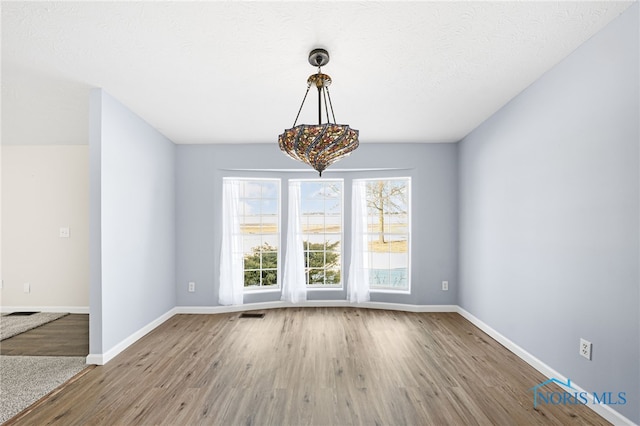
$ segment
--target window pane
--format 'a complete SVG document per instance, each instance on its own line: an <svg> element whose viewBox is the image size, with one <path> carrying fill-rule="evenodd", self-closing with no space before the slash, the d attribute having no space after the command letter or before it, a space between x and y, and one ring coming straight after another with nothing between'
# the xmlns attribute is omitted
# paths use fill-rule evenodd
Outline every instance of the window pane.
<svg viewBox="0 0 640 426"><path fill-rule="evenodd" d="M302 231L305 233L322 233L324 230L324 215L320 213L303 214L302 223Z"/></svg>
<svg viewBox="0 0 640 426"><path fill-rule="evenodd" d="M324 270L320 269L310 269L308 273L308 284L311 285L324 284Z"/></svg>
<svg viewBox="0 0 640 426"><path fill-rule="evenodd" d="M265 199L270 198L276 200L279 198L279 182L273 181L263 181L261 184L262 193L262 198Z"/></svg>
<svg viewBox="0 0 640 426"><path fill-rule="evenodd" d="M262 199L260 203L260 211L263 216L267 216L269 215L273 216L277 215L278 205L278 203L276 199Z"/></svg>
<svg viewBox="0 0 640 426"><path fill-rule="evenodd" d="M251 271L245 270L244 275L244 285L245 287L252 286L258 286L260 283L260 272L256 270L255 271Z"/></svg>
<svg viewBox="0 0 640 426"><path fill-rule="evenodd" d="M340 269L327 269L325 273L326 279L326 284L329 285L335 285L339 284L341 279L340 274Z"/></svg>
<svg viewBox="0 0 640 426"><path fill-rule="evenodd" d="M338 235L327 235L325 241L325 250L335 252L340 252L341 250L340 245L341 241Z"/></svg>
<svg viewBox="0 0 640 426"><path fill-rule="evenodd" d="M333 214L325 216L324 229L326 233L335 233L340 234L342 231L342 217L338 215Z"/></svg>
<svg viewBox="0 0 640 426"><path fill-rule="evenodd" d="M259 234L257 235L244 235L243 240L243 249L245 254L249 254L259 252L261 248L262 244L262 238ZM254 234L256 233L251 233Z"/></svg>
<svg viewBox="0 0 640 426"><path fill-rule="evenodd" d="M317 199L321 200L323 199L322 195L322 191L324 184L319 181L303 181L303 187L301 187L302 192L301 194L303 199Z"/></svg>
<svg viewBox="0 0 640 426"><path fill-rule="evenodd" d="M325 236L322 234L307 234L302 237L304 238L303 243L305 250L322 250L324 246Z"/></svg>
<svg viewBox="0 0 640 426"><path fill-rule="evenodd" d="M306 251L305 254L305 266L308 268L325 268L325 251Z"/></svg>
<svg viewBox="0 0 640 426"><path fill-rule="evenodd" d="M262 244L263 250L272 251L277 251L278 244L279 240L279 234L263 234L262 237Z"/></svg>
<svg viewBox="0 0 640 426"><path fill-rule="evenodd" d="M370 262L369 267L372 269L386 270L391 267L391 263L390 254L386 252L379 253L373 252L370 255Z"/></svg>
<svg viewBox="0 0 640 426"><path fill-rule="evenodd" d="M389 281L389 269L370 269L370 283L371 287L377 288L384 287L388 287Z"/></svg>
<svg viewBox="0 0 640 426"><path fill-rule="evenodd" d="M262 286L274 286L278 284L277 277L277 270L263 270L262 273Z"/></svg>
<svg viewBox="0 0 640 426"><path fill-rule="evenodd" d="M393 232L407 234L409 230L408 229L408 215L405 213L401 214L399 214L395 216L394 220Z"/></svg>
<svg viewBox="0 0 640 426"><path fill-rule="evenodd" d="M307 199L303 198L301 201L301 209L303 214L321 214L324 210L325 205L324 200L320 200L312 198Z"/></svg>
<svg viewBox="0 0 640 426"><path fill-rule="evenodd" d="M408 241L407 234L384 234L385 248L389 253L408 253Z"/></svg>
<svg viewBox="0 0 640 426"><path fill-rule="evenodd" d="M246 199L241 203L244 207L244 215L251 217L255 220L253 221L259 222L260 215L261 211L261 203L259 199Z"/></svg>
<svg viewBox="0 0 640 426"><path fill-rule="evenodd" d="M277 268L277 252L265 251L264 250L261 254L261 269L273 269Z"/></svg>
<svg viewBox="0 0 640 426"><path fill-rule="evenodd" d="M396 268L390 270L389 281L390 279L390 287L395 289L396 288L407 288L407 268Z"/></svg>
<svg viewBox="0 0 640 426"><path fill-rule="evenodd" d="M262 188L261 182L258 180L242 180L242 187L243 189L241 193L241 197L246 199L249 198L257 198L257 199L261 198Z"/></svg>

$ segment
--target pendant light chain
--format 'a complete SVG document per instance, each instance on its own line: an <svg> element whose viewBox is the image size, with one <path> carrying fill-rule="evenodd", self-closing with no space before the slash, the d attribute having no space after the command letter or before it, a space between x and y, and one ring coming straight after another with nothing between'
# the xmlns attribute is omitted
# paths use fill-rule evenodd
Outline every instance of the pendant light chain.
<svg viewBox="0 0 640 426"><path fill-rule="evenodd" d="M329 106L331 110L331 112L333 119L333 123L337 123L335 117L334 110L332 104L328 87L326 87L325 90L326 90L326 94L328 98L329 102ZM329 120L328 115L328 111L327 114L327 120ZM326 102L325 100L325 104L326 106Z"/></svg>
<svg viewBox="0 0 640 426"><path fill-rule="evenodd" d="M328 109L327 96L326 87L323 86L323 97L324 99L325 113L328 124L330 121L329 111Z"/></svg>
<svg viewBox="0 0 640 426"><path fill-rule="evenodd" d="M292 127L296 127L296 124L300 114L305 101L311 86L310 84L307 85L307 89L306 91L299 109L295 119Z"/></svg>

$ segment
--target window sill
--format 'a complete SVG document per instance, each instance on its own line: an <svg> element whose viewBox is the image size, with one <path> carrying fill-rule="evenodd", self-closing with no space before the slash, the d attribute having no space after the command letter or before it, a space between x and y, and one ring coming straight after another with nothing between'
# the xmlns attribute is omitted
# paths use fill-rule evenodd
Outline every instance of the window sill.
<svg viewBox="0 0 640 426"><path fill-rule="evenodd" d="M258 289L244 289L243 292L245 294L251 294L264 293L281 292L281 287L276 287L278 288Z"/></svg>
<svg viewBox="0 0 640 426"><path fill-rule="evenodd" d="M307 287L307 291L342 291L345 289L344 288L340 286L341 287Z"/></svg>
<svg viewBox="0 0 640 426"><path fill-rule="evenodd" d="M377 293L396 294L407 294L407 295L411 294L411 290L403 290L383 289L370 289L370 293Z"/></svg>

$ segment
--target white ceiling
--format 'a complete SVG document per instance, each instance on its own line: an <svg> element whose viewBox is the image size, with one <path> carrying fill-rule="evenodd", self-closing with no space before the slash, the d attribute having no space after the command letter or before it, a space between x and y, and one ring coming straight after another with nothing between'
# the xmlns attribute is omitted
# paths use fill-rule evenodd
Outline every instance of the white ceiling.
<svg viewBox="0 0 640 426"><path fill-rule="evenodd" d="M88 89L100 86L176 143L232 143L255 142L276 143L277 135L292 124L305 91L307 76L317 71L307 63L308 52L315 47L328 48L332 61L322 70L333 78L331 93L337 121L360 130L360 142L457 142L628 7L632 2L593 1L569 2L253 2L2 2L2 144L86 144L88 140ZM317 97L312 91L299 122L316 123Z"/></svg>

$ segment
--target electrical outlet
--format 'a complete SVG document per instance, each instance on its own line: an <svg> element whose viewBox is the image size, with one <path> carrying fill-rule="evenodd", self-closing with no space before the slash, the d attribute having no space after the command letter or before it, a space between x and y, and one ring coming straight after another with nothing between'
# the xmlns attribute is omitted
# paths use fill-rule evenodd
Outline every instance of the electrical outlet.
<svg viewBox="0 0 640 426"><path fill-rule="evenodd" d="M449 285L448 281L442 281L442 290L444 291L448 291L448 287Z"/></svg>
<svg viewBox="0 0 640 426"><path fill-rule="evenodd" d="M191 292L195 292L195 282L189 282L188 285L188 291Z"/></svg>
<svg viewBox="0 0 640 426"><path fill-rule="evenodd" d="M592 343L586 340L581 338L580 341L580 352L579 350L580 355L589 360L591 360L592 344Z"/></svg>
<svg viewBox="0 0 640 426"><path fill-rule="evenodd" d="M30 293L30 282L29 284L28 282L23 284L23 289L24 293Z"/></svg>
<svg viewBox="0 0 640 426"><path fill-rule="evenodd" d="M66 227L60 227L59 230L59 237L62 238L69 238L70 236L70 228Z"/></svg>

